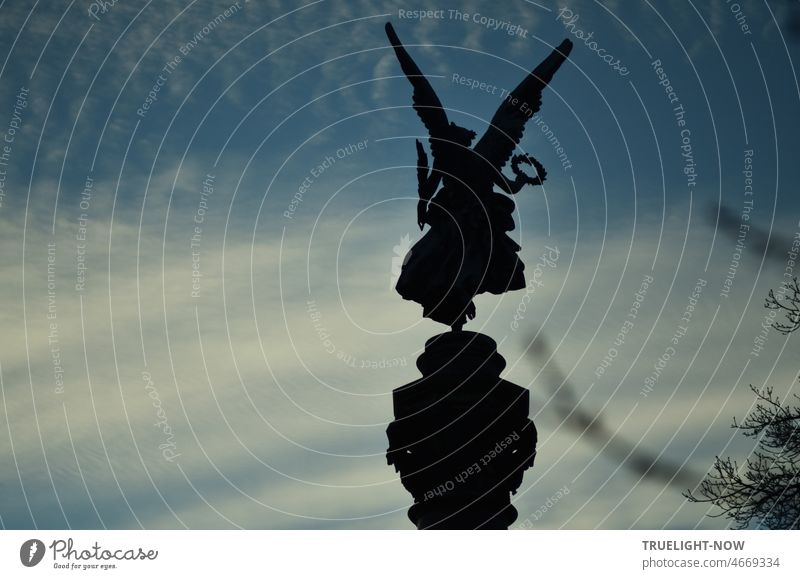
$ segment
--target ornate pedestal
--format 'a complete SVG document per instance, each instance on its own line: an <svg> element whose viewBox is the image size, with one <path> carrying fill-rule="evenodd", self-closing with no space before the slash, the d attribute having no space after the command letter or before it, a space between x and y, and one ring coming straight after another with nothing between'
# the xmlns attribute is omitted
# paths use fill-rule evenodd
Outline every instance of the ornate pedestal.
<svg viewBox="0 0 800 579"><path fill-rule="evenodd" d="M496 343L486 335L472 332L448 332L429 339L416 364L424 376L393 391L395 421L386 429L389 442L387 460L400 474L403 485L413 496L414 504L407 513L418 529L506 529L517 518L517 511L510 503L510 494L515 493L521 483L524 470L533 465L537 438L535 426L529 418L529 393L526 389L499 378L506 361L496 352Z"/></svg>

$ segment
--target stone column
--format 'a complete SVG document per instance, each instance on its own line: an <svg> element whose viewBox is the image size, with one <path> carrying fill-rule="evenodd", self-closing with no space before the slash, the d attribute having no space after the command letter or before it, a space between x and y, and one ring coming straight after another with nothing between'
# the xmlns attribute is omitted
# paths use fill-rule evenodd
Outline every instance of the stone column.
<svg viewBox="0 0 800 579"><path fill-rule="evenodd" d="M424 352L416 362L423 377L392 391L395 419L387 429L389 444L387 460L400 474L402 483L415 500L407 515L419 529L506 529L517 519L517 511L510 503L510 497L521 485L524 470L533 465L537 439L535 426L529 418L529 390L499 378L506 361L497 353L495 340L480 333L457 331L437 335L427 341Z"/></svg>

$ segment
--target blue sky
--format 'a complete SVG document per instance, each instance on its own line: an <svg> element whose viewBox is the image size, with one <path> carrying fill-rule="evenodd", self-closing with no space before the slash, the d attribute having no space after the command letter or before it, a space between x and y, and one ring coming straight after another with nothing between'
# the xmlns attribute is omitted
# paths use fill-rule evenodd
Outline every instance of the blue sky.
<svg viewBox="0 0 800 579"><path fill-rule="evenodd" d="M466 328L492 335L508 363L505 377L532 390L531 414L540 431L539 458L514 499L520 518L538 528L721 528L727 524L702 506L686 504L677 486L639 477L555 411L552 395L565 375L584 407L599 413L617 438L703 475L718 454L746 458L753 444L729 429L733 416L744 417L754 403L748 384L773 386L782 397L796 391L796 343L772 331L758 356L752 347L763 322L765 292L781 283L787 255L768 262L748 237L739 260L734 238L717 229L715 206L720 202L748 223L790 240L799 230L798 183L798 40L788 34L791 4L787 2L466 2L433 5L417 2L150 2L120 0L103 12L89 1L0 3L0 129L10 141L0 208L2 288L0 525L9 528L412 528L405 513L411 502L384 456L393 389L419 376L413 363L427 338L444 330L392 290L392 260L422 236L415 224L416 186L414 139L426 136L382 26L389 19L456 122L482 133L501 100L499 94L457 83L454 74L509 91L564 37L576 45L545 95L540 119L552 133L531 121L520 146L548 167L546 186L518 194L515 231L529 279L546 247L558 249L556 267L546 267L519 324L511 326L526 291L477 298L478 317ZM698 278L705 283L687 330L651 392L641 393L685 313ZM605 373L596 371L622 326L645 276L653 277L633 326ZM552 357L525 354L535 336L548 340ZM565 484L570 491L542 514L541 507ZM752 165L753 195L745 195L745 163ZM595 50L621 61L627 75L609 66ZM571 163L562 167L552 141L557 138ZM419 9L439 10L440 17L406 18ZM696 178L688 180L685 170L689 144ZM726 293L724 282L733 259L737 270Z"/></svg>

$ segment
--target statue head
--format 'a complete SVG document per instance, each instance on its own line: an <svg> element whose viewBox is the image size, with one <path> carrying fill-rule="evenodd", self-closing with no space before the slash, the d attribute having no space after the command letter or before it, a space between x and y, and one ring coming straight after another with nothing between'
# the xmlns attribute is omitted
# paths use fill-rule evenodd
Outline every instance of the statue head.
<svg viewBox="0 0 800 579"><path fill-rule="evenodd" d="M453 122L450 122L448 139L457 144L467 147L469 147L477 134L473 131L457 125Z"/></svg>

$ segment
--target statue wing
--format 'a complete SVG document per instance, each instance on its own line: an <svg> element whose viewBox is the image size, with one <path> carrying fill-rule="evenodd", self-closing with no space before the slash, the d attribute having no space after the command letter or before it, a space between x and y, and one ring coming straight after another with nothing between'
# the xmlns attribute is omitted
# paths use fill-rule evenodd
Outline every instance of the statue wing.
<svg viewBox="0 0 800 579"><path fill-rule="evenodd" d="M413 86L413 107L429 132L429 140L433 156L437 157L437 151L441 149L444 140L447 136L448 119L444 109L438 97L430 84L414 61L402 45L391 24L387 22L386 27L386 33L395 51L398 60L404 73Z"/></svg>
<svg viewBox="0 0 800 579"><path fill-rule="evenodd" d="M493 117L489 128L474 147L474 151L490 162L499 171L508 161L522 137L525 124L541 107L542 92L570 53L573 45L570 39L566 39L543 61L505 98Z"/></svg>

